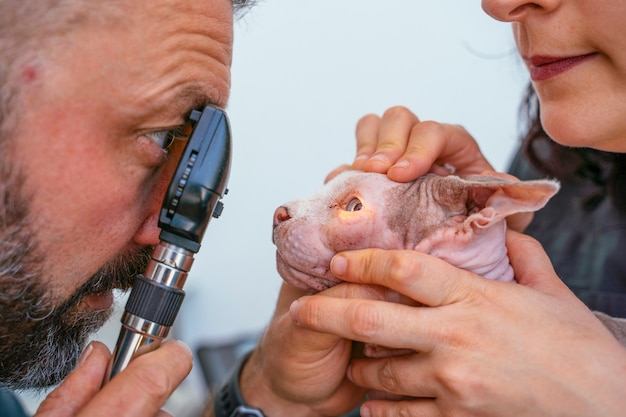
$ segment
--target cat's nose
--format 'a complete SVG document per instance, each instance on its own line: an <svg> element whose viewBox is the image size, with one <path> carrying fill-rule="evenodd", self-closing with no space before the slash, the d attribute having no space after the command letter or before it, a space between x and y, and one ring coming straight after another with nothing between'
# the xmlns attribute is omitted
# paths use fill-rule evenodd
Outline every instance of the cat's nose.
<svg viewBox="0 0 626 417"><path fill-rule="evenodd" d="M291 218L288 213L287 208L283 206L280 206L275 210L274 215L273 223L274 227L275 227L281 223Z"/></svg>

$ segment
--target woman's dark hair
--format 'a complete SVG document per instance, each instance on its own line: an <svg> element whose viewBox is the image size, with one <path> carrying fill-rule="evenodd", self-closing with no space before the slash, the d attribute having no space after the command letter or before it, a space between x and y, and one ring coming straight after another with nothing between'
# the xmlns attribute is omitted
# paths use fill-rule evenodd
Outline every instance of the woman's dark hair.
<svg viewBox="0 0 626 417"><path fill-rule="evenodd" d="M543 174L563 181L590 182L595 185L598 191L589 197L585 203L585 207L590 210L596 207L602 200L608 196L619 210L626 212L626 154L601 151L589 148L580 148L564 146L553 141L544 130L541 124L539 102L533 87L530 83L520 109L521 118L526 121L527 130L522 140L522 151L527 160L532 166Z"/></svg>

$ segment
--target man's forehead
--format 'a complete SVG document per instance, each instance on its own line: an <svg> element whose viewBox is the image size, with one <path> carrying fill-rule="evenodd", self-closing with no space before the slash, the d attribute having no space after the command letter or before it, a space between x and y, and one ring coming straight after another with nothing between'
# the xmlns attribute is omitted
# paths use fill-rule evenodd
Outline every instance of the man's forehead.
<svg viewBox="0 0 626 417"><path fill-rule="evenodd" d="M230 79L230 62L232 58L232 13L229 0L207 0L202 3L213 4L220 7L196 9L185 4L172 18L157 19L167 10L146 11L146 15L157 15L146 17L143 27L140 19L136 25L121 30L108 57L106 49L95 57L95 64L101 64L105 70L96 69L103 83L110 85L112 89L107 92L112 100L121 100L120 105L134 107L133 113L162 114L164 118L171 119L185 115L191 110L210 104L225 107L229 93ZM171 11L172 3L182 3L170 0L164 8ZM157 0L162 4L167 0Z"/></svg>

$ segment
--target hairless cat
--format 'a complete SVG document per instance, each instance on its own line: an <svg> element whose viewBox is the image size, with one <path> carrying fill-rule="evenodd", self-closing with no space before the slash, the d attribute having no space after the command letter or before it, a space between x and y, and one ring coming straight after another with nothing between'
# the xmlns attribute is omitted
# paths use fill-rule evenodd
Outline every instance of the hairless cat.
<svg viewBox="0 0 626 417"><path fill-rule="evenodd" d="M506 216L521 212L531 212L542 208L559 189L558 182L550 180L518 181L492 176L470 176L466 178L428 174L412 182L400 183L389 180L386 175L345 170L308 198L293 201L279 207L274 214L273 240L277 248L277 270L284 280L297 287L314 292L321 291L336 284L340 281L329 272L329 264L333 255L340 251L373 247L387 249L410 249L436 256L454 265L491 279L514 281L513 271L509 263L505 247Z"/></svg>

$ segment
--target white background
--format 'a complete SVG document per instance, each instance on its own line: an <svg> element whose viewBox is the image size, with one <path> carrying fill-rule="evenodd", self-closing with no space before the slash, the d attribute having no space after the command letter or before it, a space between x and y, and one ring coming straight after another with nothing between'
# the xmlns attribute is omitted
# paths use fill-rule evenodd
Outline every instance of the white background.
<svg viewBox="0 0 626 417"><path fill-rule="evenodd" d="M371 112L380 114L390 106L403 105L413 110L420 118L462 124L476 137L489 160L499 169L505 169L518 139L517 108L527 77L516 55L509 25L492 20L481 9L478 1L441 0L437 2L398 0L324 0L320 1L268 0L262 2L236 24L232 95L228 110L233 132L234 156L228 194L224 200L225 209L221 218L212 221L186 287L187 295L180 320L179 335L189 341L217 338L264 326L272 313L280 279L275 270L271 230L274 209L283 202L307 195L320 186L329 171L342 163L351 162L355 152L354 127L360 117Z"/></svg>
<svg viewBox="0 0 626 417"><path fill-rule="evenodd" d="M265 0L236 23L232 94L228 110L232 124L234 152L229 188L222 217L212 221L185 288L187 296L174 330L175 336L186 341L195 350L198 345L261 329L271 316L281 280L275 271L274 248L271 242L271 228L274 209L283 202L307 195L321 185L326 174L340 164L351 162L355 152L354 127L359 118L368 113L381 114L386 108L396 105L406 105L422 118L464 125L478 140L485 154L497 169L505 169L518 140L517 109L528 76L516 56L509 25L494 21L482 12L479 1L351 0ZM186 385L191 396L202 397L204 393L197 367ZM113 347L120 322L115 321L97 336ZM189 409L190 400L184 399L181 409Z"/></svg>

